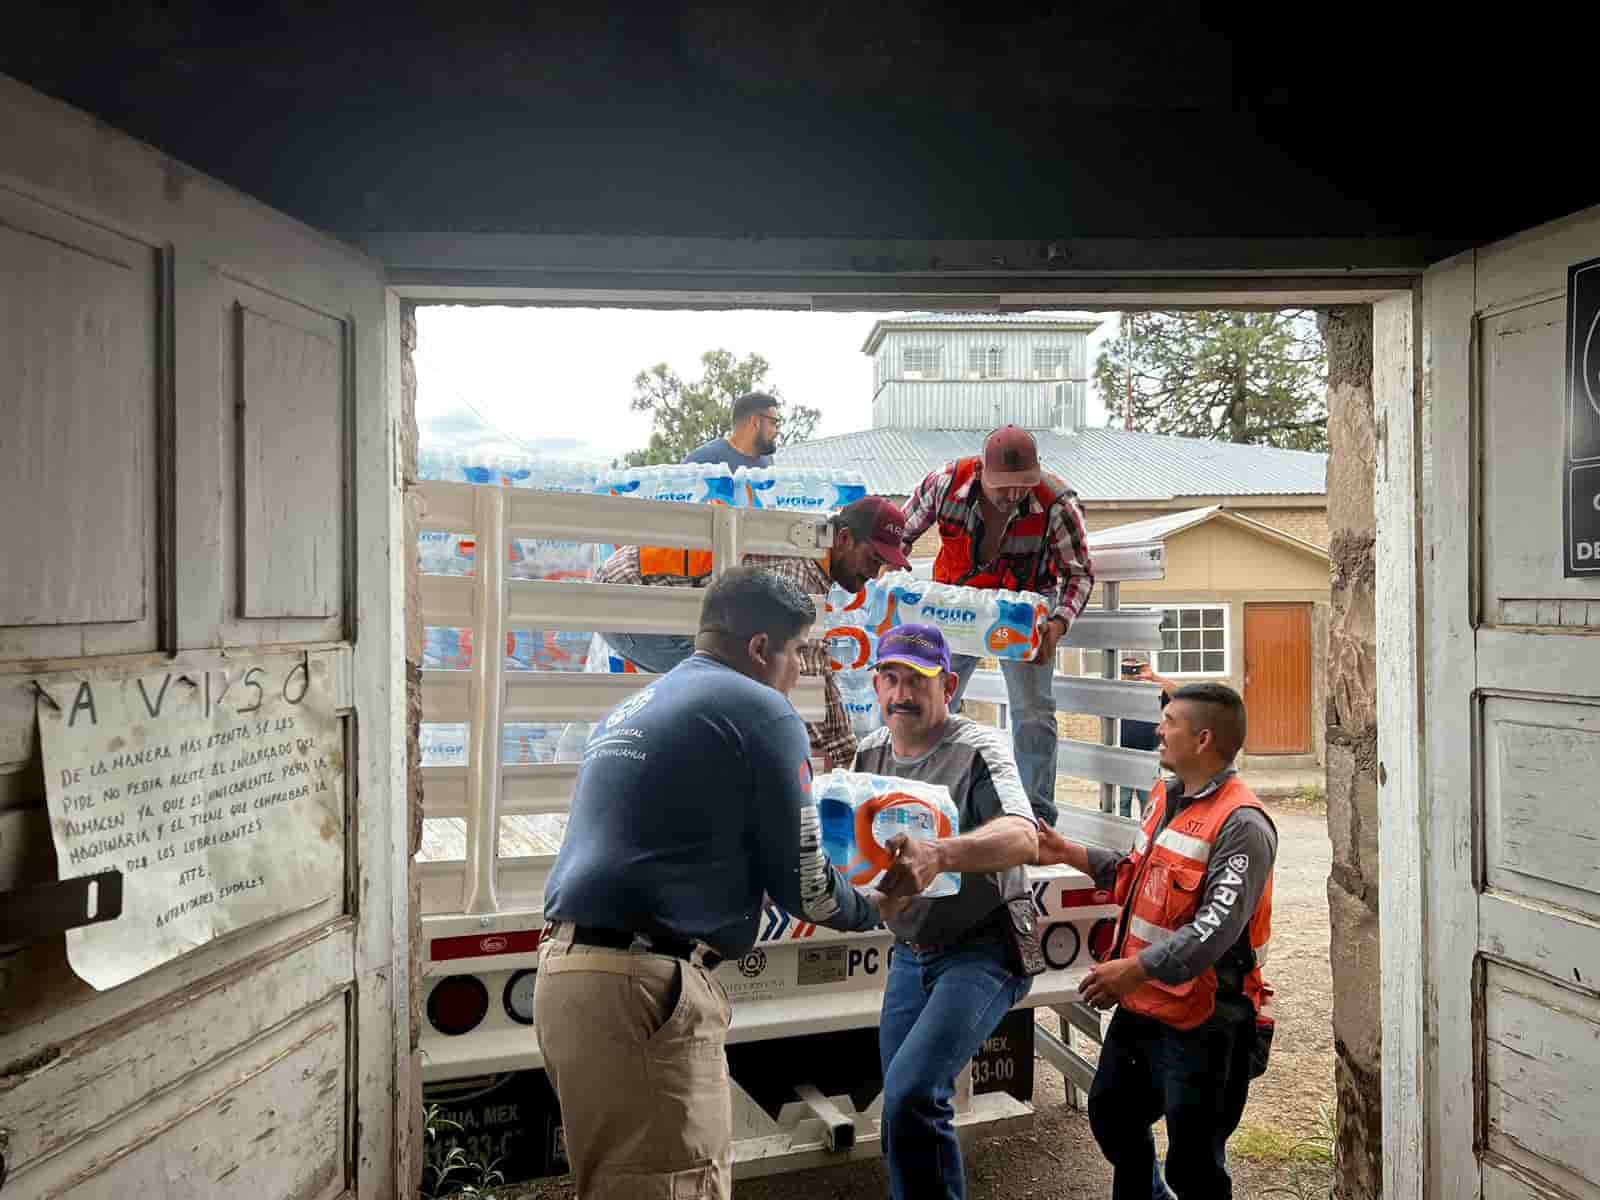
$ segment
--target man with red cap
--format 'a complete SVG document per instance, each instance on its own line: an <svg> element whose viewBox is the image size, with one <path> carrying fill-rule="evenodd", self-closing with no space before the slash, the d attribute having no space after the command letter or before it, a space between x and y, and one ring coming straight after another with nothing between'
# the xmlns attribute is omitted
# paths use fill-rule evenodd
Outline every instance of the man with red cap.
<svg viewBox="0 0 1600 1200"><path fill-rule="evenodd" d="M882 497L867 497L850 504L829 519L833 534L833 546L822 560L799 557L746 555L743 564L760 567L782 576L808 596L826 595L832 582L851 593L858 592L887 565L902 570L910 565L902 547L906 520L900 508ZM706 587L711 579L710 552L681 550L667 551L625 545L612 554L596 574L597 582L642 585ZM824 676L827 714L823 722L807 724L814 756L826 759L830 767L847 768L858 744L821 642L808 642L802 650L802 674ZM684 635L608 632L603 635L614 650L646 672L667 673L694 652L694 639Z"/></svg>
<svg viewBox="0 0 1600 1200"><path fill-rule="evenodd" d="M942 543L932 571L935 582L985 589L1025 590L1044 594L1054 605L1031 662L1001 660L1009 701L1015 758L1035 815L1049 825L1059 814L1054 800L1058 739L1052 686L1055 648L1086 604L1095 582L1083 514L1075 492L1060 479L1042 473L1035 438L1021 427L1006 425L987 436L982 454L959 459L930 474L915 490L908 503L905 537L907 551L927 529L937 524ZM956 712L978 659L960 654L952 662L959 682L951 707Z"/></svg>

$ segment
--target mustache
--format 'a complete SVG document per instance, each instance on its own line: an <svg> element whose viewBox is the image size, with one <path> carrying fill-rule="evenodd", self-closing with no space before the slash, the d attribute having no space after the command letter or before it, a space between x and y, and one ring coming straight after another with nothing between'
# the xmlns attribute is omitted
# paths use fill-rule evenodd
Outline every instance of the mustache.
<svg viewBox="0 0 1600 1200"><path fill-rule="evenodd" d="M903 702L890 704L886 710L887 715L905 714L916 715L920 714L922 710L920 705Z"/></svg>

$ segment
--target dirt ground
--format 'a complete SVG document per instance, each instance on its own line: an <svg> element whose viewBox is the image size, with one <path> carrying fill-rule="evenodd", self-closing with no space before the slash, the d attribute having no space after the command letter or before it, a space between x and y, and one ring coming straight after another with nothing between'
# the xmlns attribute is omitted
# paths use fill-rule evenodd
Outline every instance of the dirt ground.
<svg viewBox="0 0 1600 1200"><path fill-rule="evenodd" d="M1326 1116L1334 1104L1329 910L1325 891L1332 858L1324 808L1315 804L1268 802L1281 839L1275 881L1273 940L1268 978L1277 990L1277 1029L1269 1071L1252 1088L1243 1123L1231 1146L1236 1198L1315 1193L1295 1186L1293 1160L1308 1153L1306 1141L1326 1132ZM1110 1172L1091 1137L1085 1115L1066 1106L1063 1079L1041 1060L1036 1064L1035 1121L1029 1132L976 1139L967 1152L969 1196L975 1200L1099 1200L1110 1194ZM739 1200L878 1200L889 1192L882 1162L874 1160L742 1183L735 1189ZM570 1180L549 1180L519 1196L548 1200L572 1196ZM1063 789L1062 800L1089 806L1094 801L1086 788L1081 796ZM1040 1011L1039 1021L1055 1029L1056 1014Z"/></svg>

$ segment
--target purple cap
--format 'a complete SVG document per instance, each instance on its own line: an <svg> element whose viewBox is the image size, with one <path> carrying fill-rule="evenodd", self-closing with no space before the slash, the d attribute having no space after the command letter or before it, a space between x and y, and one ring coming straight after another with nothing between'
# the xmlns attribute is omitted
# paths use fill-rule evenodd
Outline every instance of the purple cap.
<svg viewBox="0 0 1600 1200"><path fill-rule="evenodd" d="M952 670L950 650L942 632L936 626L921 624L909 624L895 627L879 638L875 667L893 663L907 666L928 677Z"/></svg>

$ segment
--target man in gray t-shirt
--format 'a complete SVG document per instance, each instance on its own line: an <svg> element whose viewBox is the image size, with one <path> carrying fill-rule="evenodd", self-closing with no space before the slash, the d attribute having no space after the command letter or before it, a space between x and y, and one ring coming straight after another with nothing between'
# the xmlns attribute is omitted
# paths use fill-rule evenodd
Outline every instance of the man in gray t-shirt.
<svg viewBox="0 0 1600 1200"><path fill-rule="evenodd" d="M957 684L944 636L935 626L907 625L887 631L879 641L874 686L886 725L860 742L854 770L946 785L959 812L961 835L937 841L894 838L886 844L897 860L880 883L880 912L896 936L880 1022L880 1054L884 1078L882 1141L895 1200L943 1197L958 1200L966 1194L959 1141L954 1133L952 1100L956 1077L1005 1015L1027 992L1030 980L1016 972L1006 931L1006 900L1027 894L1022 866L1037 859L1038 826L1009 747L996 732L948 712ZM962 875L958 894L929 900L917 894L946 871Z"/></svg>

